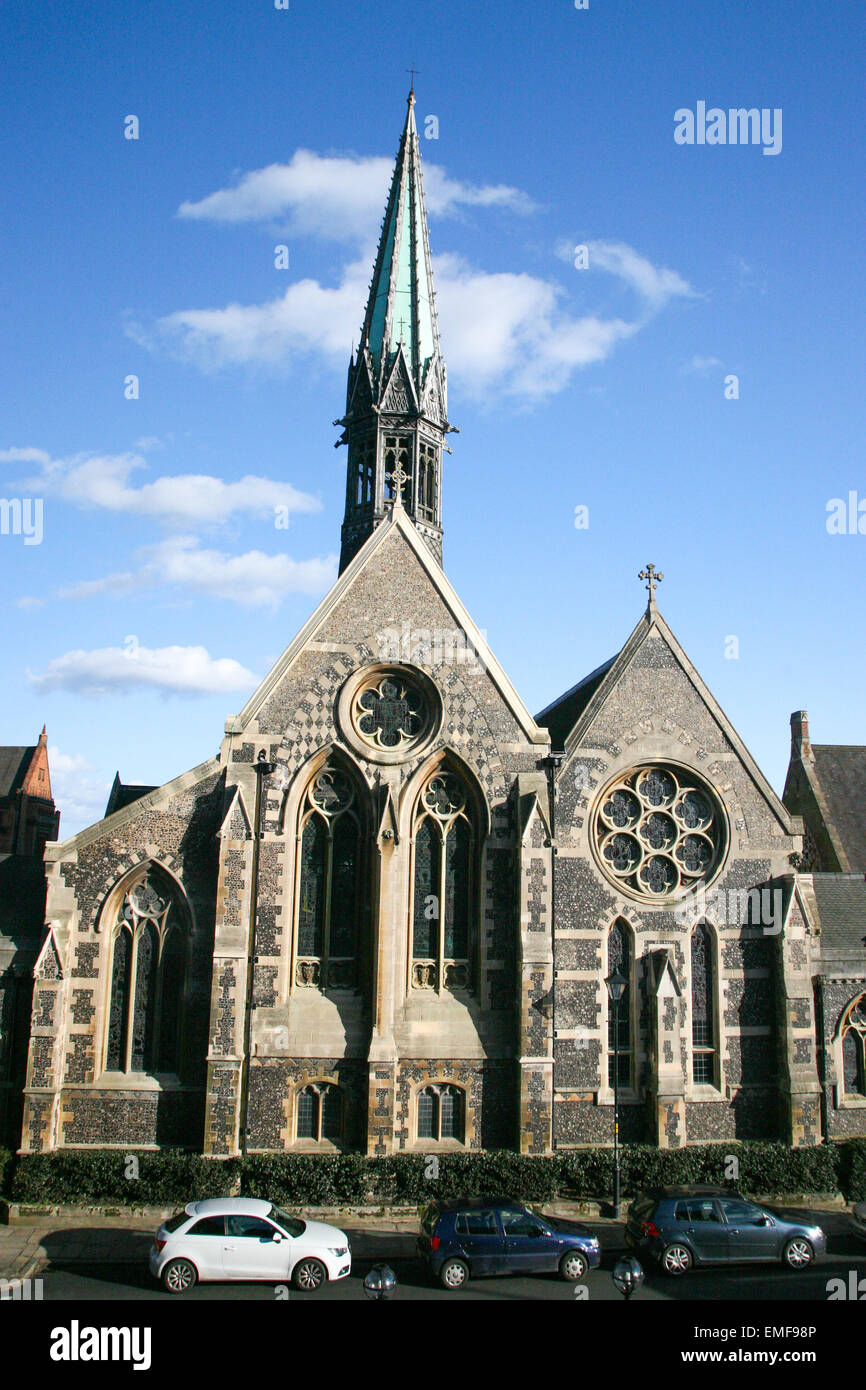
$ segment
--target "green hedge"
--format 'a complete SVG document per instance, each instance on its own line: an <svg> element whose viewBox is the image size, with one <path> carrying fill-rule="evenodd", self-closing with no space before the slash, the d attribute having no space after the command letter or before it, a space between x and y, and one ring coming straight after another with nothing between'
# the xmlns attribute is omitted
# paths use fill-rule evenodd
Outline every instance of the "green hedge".
<svg viewBox="0 0 866 1390"><path fill-rule="evenodd" d="M866 1139L852 1139L840 1146L841 1189L849 1200L855 1201L866 1200Z"/></svg>
<svg viewBox="0 0 866 1390"><path fill-rule="evenodd" d="M114 1150L73 1151L16 1157L0 1150L0 1189L9 1200L27 1204L62 1203L175 1206L200 1198L237 1194L262 1197L287 1206L365 1205L371 1203L418 1205L434 1197L452 1197L470 1193L493 1196L513 1195L527 1201L609 1198L613 1188L613 1156L610 1148L560 1152L551 1157L528 1156L506 1151L433 1155L411 1154L369 1158L361 1154L315 1155L285 1154L253 1155L240 1159L218 1160L172 1150L122 1153ZM649 1146L627 1145L622 1150L622 1193L626 1198L646 1186L727 1181L730 1156L738 1160L739 1172L731 1185L751 1194L843 1192L850 1201L866 1198L866 1140L859 1139L793 1150L780 1143L740 1143L661 1150Z"/></svg>
<svg viewBox="0 0 866 1390"><path fill-rule="evenodd" d="M113 1150L95 1150L19 1156L7 1190L10 1200L28 1204L62 1203L138 1205L171 1205L209 1197L230 1195L237 1190L241 1163L235 1159L218 1162L195 1155L170 1150L124 1153Z"/></svg>

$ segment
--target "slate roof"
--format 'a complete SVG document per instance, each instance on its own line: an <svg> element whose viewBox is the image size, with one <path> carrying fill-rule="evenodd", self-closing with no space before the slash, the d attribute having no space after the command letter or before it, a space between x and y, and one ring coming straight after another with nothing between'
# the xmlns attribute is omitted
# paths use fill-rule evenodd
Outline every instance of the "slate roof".
<svg viewBox="0 0 866 1390"><path fill-rule="evenodd" d="M850 869L866 873L866 746L846 745L812 745L813 764L811 769L826 803L833 829L847 857Z"/></svg>
<svg viewBox="0 0 866 1390"><path fill-rule="evenodd" d="M819 912L822 948L863 949L866 953L866 880L862 874L844 874L814 873L812 877L815 897Z"/></svg>
<svg viewBox="0 0 866 1390"><path fill-rule="evenodd" d="M137 784L124 784L120 781L118 773L112 786L104 814L106 818L113 813L126 807L144 796L157 789L156 786Z"/></svg>
<svg viewBox="0 0 866 1390"><path fill-rule="evenodd" d="M1 746L0 751L0 798L13 795L19 788L25 776L31 761L36 751L36 746L23 747L17 746Z"/></svg>
<svg viewBox="0 0 866 1390"><path fill-rule="evenodd" d="M550 731L552 746L558 749L564 748L566 739L616 659L612 657L539 713L536 717L536 723Z"/></svg>

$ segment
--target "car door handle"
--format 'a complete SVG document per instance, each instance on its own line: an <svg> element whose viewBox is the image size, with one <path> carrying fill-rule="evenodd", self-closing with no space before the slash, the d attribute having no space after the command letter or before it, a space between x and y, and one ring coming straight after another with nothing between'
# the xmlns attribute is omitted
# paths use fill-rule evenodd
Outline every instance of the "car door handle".
<svg viewBox="0 0 866 1390"><path fill-rule="evenodd" d="M690 1228L686 1228L686 1233L689 1234L694 1234L694 1228L692 1227L688 1227Z"/></svg>
<svg viewBox="0 0 866 1390"><path fill-rule="evenodd" d="M736 1236L740 1234L739 1228L728 1228L728 1233L731 1235Z"/></svg>
<svg viewBox="0 0 866 1390"><path fill-rule="evenodd" d="M234 1251L237 1247L233 1244L225 1244L224 1247L225 1250Z"/></svg>

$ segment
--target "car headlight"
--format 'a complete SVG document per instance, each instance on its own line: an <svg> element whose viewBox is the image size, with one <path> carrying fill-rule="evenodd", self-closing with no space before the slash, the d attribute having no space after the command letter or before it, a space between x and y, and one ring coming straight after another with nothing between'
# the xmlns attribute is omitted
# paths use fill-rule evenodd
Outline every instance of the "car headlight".
<svg viewBox="0 0 866 1390"><path fill-rule="evenodd" d="M344 1246L345 1247L329 1247L329 1252L336 1257L344 1257L348 1252L348 1247Z"/></svg>

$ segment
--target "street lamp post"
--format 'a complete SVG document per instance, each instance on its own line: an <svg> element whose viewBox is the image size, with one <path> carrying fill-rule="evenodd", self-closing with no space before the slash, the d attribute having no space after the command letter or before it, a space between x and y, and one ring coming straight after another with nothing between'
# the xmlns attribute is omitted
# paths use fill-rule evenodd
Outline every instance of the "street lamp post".
<svg viewBox="0 0 866 1390"><path fill-rule="evenodd" d="M619 1103L618 1099L619 1011L621 1001L627 985L627 979L616 969L610 976L604 980L613 1009L613 1034L614 1038L613 1055L614 1095L614 1187L613 1216L617 1221L620 1217L620 1158L619 1135Z"/></svg>

